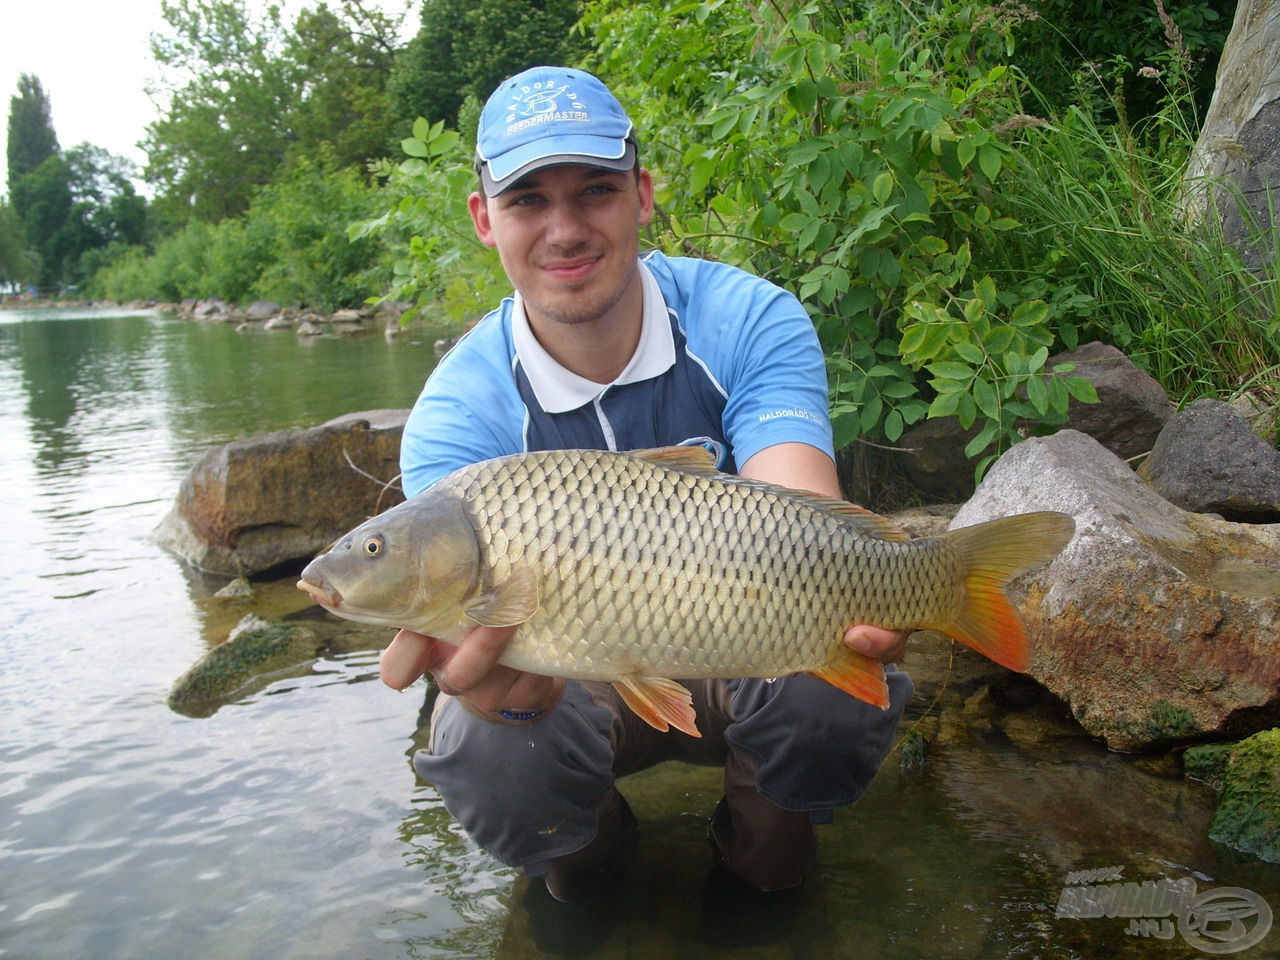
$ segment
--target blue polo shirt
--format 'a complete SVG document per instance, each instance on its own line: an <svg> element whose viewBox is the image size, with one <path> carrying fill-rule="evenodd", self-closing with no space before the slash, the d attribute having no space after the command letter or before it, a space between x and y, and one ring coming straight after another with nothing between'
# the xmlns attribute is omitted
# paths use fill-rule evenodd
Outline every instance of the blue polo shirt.
<svg viewBox="0 0 1280 960"><path fill-rule="evenodd" d="M534 338L518 294L506 299L458 342L429 377L405 425L401 451L402 484L409 497L456 469L492 457L537 450L579 448L626 450L681 444L702 444L716 452L719 468L732 473L758 451L781 442L804 442L832 455L824 357L811 322L797 299L784 289L729 265L690 258L669 258L655 251L640 260L644 308L641 338L634 357L616 380L606 385L587 380L558 365Z"/></svg>

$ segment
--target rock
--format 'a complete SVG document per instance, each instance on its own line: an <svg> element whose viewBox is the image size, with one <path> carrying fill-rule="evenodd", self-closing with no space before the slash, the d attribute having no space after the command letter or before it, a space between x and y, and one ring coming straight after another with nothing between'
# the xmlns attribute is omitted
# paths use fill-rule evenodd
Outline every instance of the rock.
<svg viewBox="0 0 1280 960"><path fill-rule="evenodd" d="M1090 381L1098 393L1098 402L1090 405L1071 398L1065 428L1088 434L1122 459L1129 460L1151 450L1164 426L1175 409L1164 390L1154 378L1136 366L1118 348L1095 341L1084 345L1073 351L1053 356L1046 365L1051 369L1058 364L1074 364L1075 368L1061 376L1080 376Z"/></svg>
<svg viewBox="0 0 1280 960"><path fill-rule="evenodd" d="M264 330L288 329L292 328L294 322L292 318L282 314L278 314L267 320L264 326Z"/></svg>
<svg viewBox="0 0 1280 960"><path fill-rule="evenodd" d="M1221 401L1205 399L1194 402L1171 418L1138 473L1160 494L1179 507L1198 513L1216 513L1230 520L1251 523L1280 523L1280 452L1253 432L1247 420L1230 405Z"/></svg>
<svg viewBox="0 0 1280 960"><path fill-rule="evenodd" d="M1258 733L1232 746L1222 776L1222 789L1209 831L1210 839L1272 863L1280 863L1280 728Z"/></svg>
<svg viewBox="0 0 1280 960"><path fill-rule="evenodd" d="M244 315L247 319L254 320L266 320L276 315L280 312L280 306L273 302L260 300L254 302L244 311Z"/></svg>
<svg viewBox="0 0 1280 960"><path fill-rule="evenodd" d="M207 716L232 697L247 692L254 682L307 662L316 656L321 646L316 634L306 627L265 620L255 614L247 614L235 627L224 642L209 650L175 681L168 698L169 706L176 711L191 716Z"/></svg>
<svg viewBox="0 0 1280 960"><path fill-rule="evenodd" d="M1113 347L1096 341L1050 358L1045 367L1051 370L1059 364L1074 364L1074 368L1061 376L1080 376L1092 382L1100 402L1088 405L1072 397L1063 429L1074 429L1093 437L1124 460L1149 452L1174 408L1164 391L1155 380ZM944 500L965 500L974 492L974 462L963 455L965 446L981 430L980 422L965 430L954 416L926 421L903 435L899 445L908 451L901 459L904 473L921 491Z"/></svg>
<svg viewBox="0 0 1280 960"><path fill-rule="evenodd" d="M307 319L303 319L296 327L296 332L298 336L318 336L325 332L323 328L311 320Z"/></svg>
<svg viewBox="0 0 1280 960"><path fill-rule="evenodd" d="M1060 510L1076 518L1077 536L1054 562L1019 579L1010 592L1026 620L1035 647L1029 674L1068 704L1080 725L1116 750L1135 751L1208 739L1243 736L1280 723L1280 525L1244 525L1188 513L1160 498L1120 459L1080 432L1065 431L1049 438L1024 440L996 463L974 496L956 515L953 528L1029 510Z"/></svg>
<svg viewBox="0 0 1280 960"><path fill-rule="evenodd" d="M386 485L398 476L399 445L407 410L354 413L302 432L282 431L218 446L206 452L186 476L172 510L155 531L157 541L203 571L240 577L262 571L284 562L312 556L362 520L404 499L398 487Z"/></svg>
<svg viewBox="0 0 1280 960"><path fill-rule="evenodd" d="M304 627L269 621L250 613L241 620L223 643L211 649L180 677L175 681L168 698L170 709L188 716L206 716L214 712L219 705L246 688L250 683L267 675L305 662L315 657L320 646L316 633Z"/></svg>
<svg viewBox="0 0 1280 960"><path fill-rule="evenodd" d="M362 324L364 318L362 312L357 309L344 309L334 312L331 316L331 322L339 324Z"/></svg>
<svg viewBox="0 0 1280 960"><path fill-rule="evenodd" d="M243 577L237 577L214 593L215 597L222 600L241 601L251 599L254 594L253 588L249 580Z"/></svg>

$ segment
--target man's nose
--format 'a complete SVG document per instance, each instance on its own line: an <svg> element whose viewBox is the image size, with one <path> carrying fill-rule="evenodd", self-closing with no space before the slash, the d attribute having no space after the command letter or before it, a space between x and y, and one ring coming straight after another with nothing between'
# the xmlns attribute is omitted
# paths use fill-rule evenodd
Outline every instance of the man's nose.
<svg viewBox="0 0 1280 960"><path fill-rule="evenodd" d="M560 202L549 205L546 232L547 242L560 246L572 246L582 241L588 234L586 219L581 211L572 202Z"/></svg>

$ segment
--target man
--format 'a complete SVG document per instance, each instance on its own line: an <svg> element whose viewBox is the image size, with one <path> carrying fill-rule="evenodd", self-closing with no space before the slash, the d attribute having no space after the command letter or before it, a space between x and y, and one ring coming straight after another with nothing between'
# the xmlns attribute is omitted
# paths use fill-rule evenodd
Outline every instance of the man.
<svg viewBox="0 0 1280 960"><path fill-rule="evenodd" d="M585 447L625 450L683 443L700 443L716 454L721 469L787 486L840 497L827 418L824 360L809 318L792 294L727 265L638 253L639 232L654 213L654 190L649 172L638 164L630 120L610 91L589 73L539 66L506 81L490 97L479 122L477 156L480 189L468 201L479 240L496 249L516 292L456 345L431 375L406 425L401 455L405 494L412 496L453 470L479 460L528 450ZM711 840L717 863L756 890L786 889L802 884L815 848L813 826L861 795L884 757L912 686L905 673L889 669L891 709L872 708L813 677L689 682L704 738L653 731L624 707L608 684L570 682L518 672L496 663L513 630L478 627L457 648L403 630L382 658L382 680L398 690L430 671L443 691L433 717L431 746L413 761L475 841L506 863L543 878L556 899L573 900L616 871L634 841L635 822L614 778L670 758L725 765L725 796L712 817ZM852 624L845 642L888 663L900 658L906 635Z"/></svg>

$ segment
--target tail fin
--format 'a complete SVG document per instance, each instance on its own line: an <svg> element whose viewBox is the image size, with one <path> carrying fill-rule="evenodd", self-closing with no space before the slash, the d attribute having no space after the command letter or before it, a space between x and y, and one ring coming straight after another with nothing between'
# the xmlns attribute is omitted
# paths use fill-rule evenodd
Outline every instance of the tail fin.
<svg viewBox="0 0 1280 960"><path fill-rule="evenodd" d="M960 557L962 564L962 599L959 612L952 622L933 626L1002 665L1017 672L1025 672L1030 662L1030 648L1024 622L1004 591L1014 577L1053 559L1067 545L1074 533L1074 520L1065 514L1054 512L1036 512L1007 517L951 531L943 535Z"/></svg>

